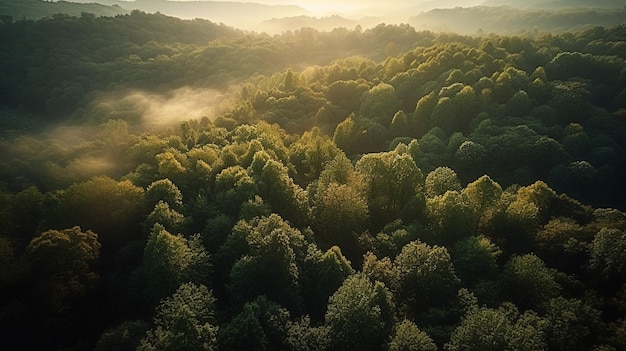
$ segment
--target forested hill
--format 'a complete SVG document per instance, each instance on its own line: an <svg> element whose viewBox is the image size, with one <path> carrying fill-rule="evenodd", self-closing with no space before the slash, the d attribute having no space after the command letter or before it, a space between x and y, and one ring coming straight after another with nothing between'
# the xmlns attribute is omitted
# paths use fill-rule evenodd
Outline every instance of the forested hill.
<svg viewBox="0 0 626 351"><path fill-rule="evenodd" d="M101 4L94 2L85 4L66 1L61 1L25 0L0 0L0 15L5 16L9 16L16 20L23 19L38 19L46 17L51 17L56 14L64 14L74 16L79 16L83 13L89 13L98 16L112 16L129 13L131 11L116 5L110 6Z"/></svg>
<svg viewBox="0 0 626 351"><path fill-rule="evenodd" d="M442 9L436 9L410 18L409 23L419 30L445 31L475 35L481 33L487 34L492 33L511 34L558 33L589 30L596 26L611 26L624 24L626 16L626 7L605 9L589 8L570 8L544 9L531 7L527 8L522 8L503 6L475 6L477 7Z"/></svg>
<svg viewBox="0 0 626 351"><path fill-rule="evenodd" d="M37 21L8 21L0 25L1 114L0 157L0 337L13 350L328 350L465 350L616 351L626 349L626 74L626 26L596 27L588 31L531 36L468 36L417 31L409 25L380 25L370 29L300 30L273 36L245 32L199 19L188 21L136 11L119 17L57 16Z"/></svg>
<svg viewBox="0 0 626 351"><path fill-rule="evenodd" d="M626 0L545 0L529 0L525 1L511 0L484 0L481 4L485 6L508 6L524 8L542 8L546 9L573 8L595 8L618 9L623 8L626 4Z"/></svg>
<svg viewBox="0 0 626 351"><path fill-rule="evenodd" d="M147 14L137 10L128 15L96 18L89 16L76 17L62 16L36 21L18 21L2 25L0 33L0 68L3 78L0 82L0 103L3 107L33 114L40 122L65 120L72 116L82 118L88 104L94 100L94 93L118 91L122 89L142 89L160 93L187 86L197 88L214 88L222 91L257 74L268 75L292 67L301 69L316 64L326 65L336 58L359 55L378 60L384 59L390 53L408 50L417 43L432 44L436 36L430 33L419 34L407 26L381 26L362 32L337 29L326 34L308 28L274 37L263 34L248 34L222 24L218 25L206 20L184 20L159 14ZM2 117L0 121L7 129L20 128L24 118Z"/></svg>

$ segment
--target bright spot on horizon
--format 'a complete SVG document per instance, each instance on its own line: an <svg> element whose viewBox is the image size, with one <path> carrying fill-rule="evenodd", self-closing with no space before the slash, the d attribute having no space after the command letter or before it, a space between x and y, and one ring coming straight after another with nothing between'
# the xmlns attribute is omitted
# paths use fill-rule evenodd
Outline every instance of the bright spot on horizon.
<svg viewBox="0 0 626 351"><path fill-rule="evenodd" d="M363 11L362 7L356 4L340 3L297 3L296 5L301 7L308 11L312 12L316 14L325 15L337 14L354 15L358 14Z"/></svg>

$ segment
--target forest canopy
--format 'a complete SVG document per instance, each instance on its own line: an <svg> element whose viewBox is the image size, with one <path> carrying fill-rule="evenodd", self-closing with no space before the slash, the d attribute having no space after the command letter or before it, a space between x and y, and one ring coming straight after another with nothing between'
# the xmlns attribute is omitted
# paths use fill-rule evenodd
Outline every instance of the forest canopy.
<svg viewBox="0 0 626 351"><path fill-rule="evenodd" d="M0 328L6 343L24 350L184 350L620 350L626 348L626 154L626 25L572 32L523 36L493 34L476 36L420 31L406 24L323 31L305 28L276 35L252 33L204 20L187 20L135 11L114 17L56 15L45 19L4 21L0 26L0 291Z"/></svg>

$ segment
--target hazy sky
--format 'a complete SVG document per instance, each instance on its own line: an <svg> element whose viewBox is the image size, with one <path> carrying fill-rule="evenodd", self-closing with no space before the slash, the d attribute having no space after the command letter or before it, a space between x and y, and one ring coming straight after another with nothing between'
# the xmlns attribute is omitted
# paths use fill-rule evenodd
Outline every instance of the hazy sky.
<svg viewBox="0 0 626 351"><path fill-rule="evenodd" d="M322 14L335 13L349 15L360 15L377 16L394 12L402 9L424 5L426 9L441 7L473 6L478 4L485 0L388 0L384 1L376 0L212 0L217 1L251 2L272 5L297 5L310 11ZM187 0L172 0L175 1L189 1Z"/></svg>

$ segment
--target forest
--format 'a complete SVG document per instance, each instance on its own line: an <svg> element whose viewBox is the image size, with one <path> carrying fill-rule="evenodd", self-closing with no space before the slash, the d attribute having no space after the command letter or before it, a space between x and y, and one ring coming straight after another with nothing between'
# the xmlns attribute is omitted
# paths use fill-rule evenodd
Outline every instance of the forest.
<svg viewBox="0 0 626 351"><path fill-rule="evenodd" d="M1 18L0 28L0 337L11 350L415 350L616 351L626 349L626 86L626 24L559 33L461 35L418 30L406 24L320 31L306 27L274 35L244 31L202 19L188 20L136 11L112 17L56 15L36 20Z"/></svg>

